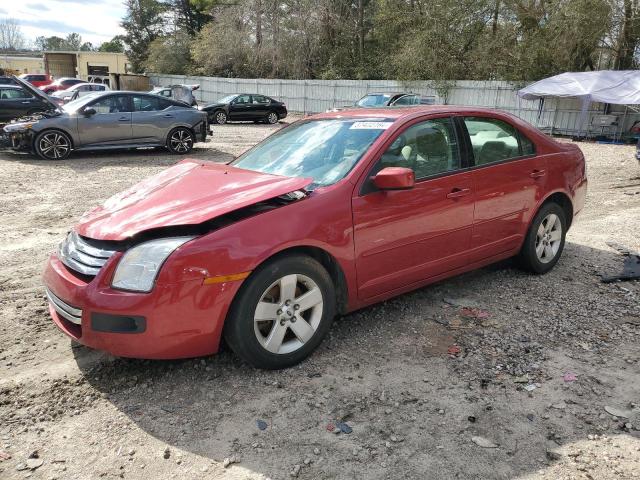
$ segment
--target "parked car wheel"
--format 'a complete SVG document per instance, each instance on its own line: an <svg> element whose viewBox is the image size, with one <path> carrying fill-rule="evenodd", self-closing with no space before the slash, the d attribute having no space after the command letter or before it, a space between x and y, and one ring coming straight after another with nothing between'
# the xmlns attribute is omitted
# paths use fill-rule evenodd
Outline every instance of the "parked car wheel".
<svg viewBox="0 0 640 480"><path fill-rule="evenodd" d="M194 142L194 135L190 129L183 127L179 127L170 131L167 141L167 149L174 154L184 154L188 153L192 150Z"/></svg>
<svg viewBox="0 0 640 480"><path fill-rule="evenodd" d="M226 123L228 119L227 114L223 111L219 110L214 113L214 119L217 124L222 125Z"/></svg>
<svg viewBox="0 0 640 480"><path fill-rule="evenodd" d="M267 122L270 124L274 124L278 123L279 119L279 118L276 112L270 112L267 116Z"/></svg>
<svg viewBox="0 0 640 480"><path fill-rule="evenodd" d="M526 269L537 274L543 274L551 270L559 260L564 247L566 231L566 216L562 207L555 203L551 202L543 205L536 215L530 227L519 255L520 264Z"/></svg>
<svg viewBox="0 0 640 480"><path fill-rule="evenodd" d="M34 149L36 154L40 157L46 160L62 160L67 158L71 151L71 147L72 143L70 137L64 132L57 130L46 130L38 134L34 142Z"/></svg>
<svg viewBox="0 0 640 480"><path fill-rule="evenodd" d="M257 269L245 282L235 300L226 321L224 335L228 344L238 356L257 368L272 369L287 368L298 363L310 355L320 343L328 331L335 314L335 291L329 274L319 262L306 256L294 255L278 258Z"/></svg>

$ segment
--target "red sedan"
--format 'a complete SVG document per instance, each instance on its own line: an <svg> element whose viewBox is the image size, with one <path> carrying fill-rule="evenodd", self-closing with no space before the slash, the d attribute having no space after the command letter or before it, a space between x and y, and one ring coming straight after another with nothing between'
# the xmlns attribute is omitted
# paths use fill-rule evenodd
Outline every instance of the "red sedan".
<svg viewBox="0 0 640 480"><path fill-rule="evenodd" d="M333 317L514 255L524 268L540 275L552 269L561 256L567 230L584 203L587 184L584 156L576 146L555 141L512 115L484 109L436 106L397 109L355 109L309 117L277 132L227 166L188 159L114 197L84 215L50 259L44 275L52 318L61 330L80 343L121 356L163 359L208 355L217 352L222 336L239 356L261 369L289 367L311 354L328 331Z"/></svg>
<svg viewBox="0 0 640 480"><path fill-rule="evenodd" d="M86 81L81 79L69 77L63 77L41 87L40 87L46 94L50 94L56 91L65 90L74 85L81 83L86 83Z"/></svg>

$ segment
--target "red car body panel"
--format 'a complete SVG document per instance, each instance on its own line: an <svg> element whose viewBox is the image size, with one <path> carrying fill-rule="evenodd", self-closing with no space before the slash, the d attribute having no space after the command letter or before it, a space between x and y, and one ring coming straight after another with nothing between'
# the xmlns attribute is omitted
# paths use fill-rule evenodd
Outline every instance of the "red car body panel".
<svg viewBox="0 0 640 480"><path fill-rule="evenodd" d="M162 172L109 199L102 205L84 214L75 229L81 236L105 240L123 240L143 231L164 227L198 224L244 207L300 189L311 183L312 179L282 177L240 169L225 165L185 160Z"/></svg>
<svg viewBox="0 0 640 480"><path fill-rule="evenodd" d="M54 81L53 80L50 75L38 74L32 74L28 73L26 74L20 75L20 78L28 82L35 87L39 87L46 86L52 83ZM33 76L31 75L37 75L39 76L44 75L46 78L46 80L28 80L29 76Z"/></svg>
<svg viewBox="0 0 640 480"><path fill-rule="evenodd" d="M148 293L123 292L109 286L121 253L114 255L93 279L81 279L52 255L43 278L48 288L65 302L83 310L82 327L72 324L51 311L55 322L68 335L86 345L122 356L149 358L180 358L216 353L225 319L243 280L210 284L204 280L253 271L270 257L289 249L326 253L338 266L336 284L344 288L344 313L442 279L517 254L534 215L549 195L562 194L572 203L573 216L582 209L586 193L586 175L583 155L575 145L558 143L510 114L475 108L444 106L370 110L358 109L322 114L315 118L386 118L394 124L380 135L345 178L331 186L317 188L302 199L231 222L184 244L169 256L158 275L154 289ZM195 161L185 161L119 195L85 215L75 230L83 236L100 240L122 241L142 232L168 226L194 225L307 186L311 180L268 175L223 165L210 165ZM399 132L416 122L440 116L488 116L506 121L524 133L536 146L536 155L477 167L473 166L417 182L412 190L362 192L372 167ZM148 328L142 333L130 334L94 332L87 319L91 312L145 316Z"/></svg>

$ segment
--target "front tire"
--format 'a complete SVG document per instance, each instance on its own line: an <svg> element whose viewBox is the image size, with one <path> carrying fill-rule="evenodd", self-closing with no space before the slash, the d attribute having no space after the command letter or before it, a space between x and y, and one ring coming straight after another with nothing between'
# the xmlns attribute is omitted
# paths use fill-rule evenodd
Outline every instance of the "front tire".
<svg viewBox="0 0 640 480"><path fill-rule="evenodd" d="M45 160L64 160L70 155L72 142L69 136L64 132L57 130L45 130L37 135L34 144L34 151L39 157Z"/></svg>
<svg viewBox="0 0 640 480"><path fill-rule="evenodd" d="M336 311L335 292L331 278L322 265L312 258L300 254L277 258L258 268L243 284L233 304L225 325L224 335L227 343L237 355L255 367L266 369L279 369L293 366L308 357L318 346L329 329Z"/></svg>
<svg viewBox="0 0 640 480"><path fill-rule="evenodd" d="M228 118L227 114L223 111L219 110L214 113L214 121L219 125L223 125L227 123L228 119Z"/></svg>
<svg viewBox="0 0 640 480"><path fill-rule="evenodd" d="M543 205L533 219L519 255L519 262L524 269L537 274L545 274L553 268L561 256L564 246L567 227L566 214L560 205L550 202Z"/></svg>
<svg viewBox="0 0 640 480"><path fill-rule="evenodd" d="M167 149L173 154L186 154L192 151L194 143L194 136L192 131L184 127L179 127L170 131L167 140Z"/></svg>

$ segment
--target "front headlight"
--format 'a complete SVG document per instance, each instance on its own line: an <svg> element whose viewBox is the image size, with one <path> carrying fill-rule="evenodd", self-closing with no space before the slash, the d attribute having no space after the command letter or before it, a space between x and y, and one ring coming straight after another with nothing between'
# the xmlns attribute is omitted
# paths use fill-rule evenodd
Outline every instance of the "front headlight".
<svg viewBox="0 0 640 480"><path fill-rule="evenodd" d="M128 250L120 260L115 272L112 282L112 287L125 290L144 292L148 292L152 290L156 278L163 264L170 254L183 244L193 239L195 237L169 237L145 242Z"/></svg>

